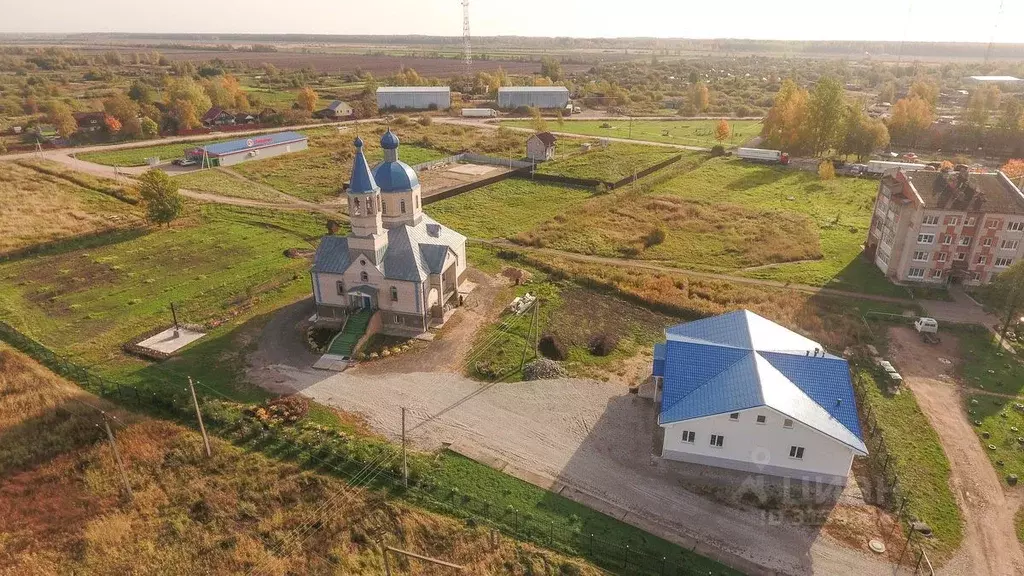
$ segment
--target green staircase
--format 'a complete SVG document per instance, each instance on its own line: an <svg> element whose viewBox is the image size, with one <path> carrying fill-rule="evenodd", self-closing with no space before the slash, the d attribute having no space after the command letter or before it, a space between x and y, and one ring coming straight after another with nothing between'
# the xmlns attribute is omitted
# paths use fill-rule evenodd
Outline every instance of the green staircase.
<svg viewBox="0 0 1024 576"><path fill-rule="evenodd" d="M367 310L360 310L349 317L342 331L333 338L327 349L327 354L349 357L351 356L354 348L365 332L372 315L371 311Z"/></svg>

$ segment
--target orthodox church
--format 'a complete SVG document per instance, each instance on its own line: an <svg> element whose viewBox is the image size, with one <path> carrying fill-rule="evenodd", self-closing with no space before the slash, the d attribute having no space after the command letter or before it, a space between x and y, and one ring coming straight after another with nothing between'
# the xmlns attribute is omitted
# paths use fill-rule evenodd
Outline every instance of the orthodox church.
<svg viewBox="0 0 1024 576"><path fill-rule="evenodd" d="M329 235L322 238L314 259L312 281L318 320L341 320L356 310L380 311L380 332L399 335L413 335L425 332L430 326L443 320L445 312L459 304L459 287L464 283L466 268L466 237L423 214L420 187L416 171L398 159L399 138L390 129L380 138L385 159L371 169L362 151L363 141L357 137L354 142L356 148L349 188L347 192L351 231L347 237Z"/></svg>

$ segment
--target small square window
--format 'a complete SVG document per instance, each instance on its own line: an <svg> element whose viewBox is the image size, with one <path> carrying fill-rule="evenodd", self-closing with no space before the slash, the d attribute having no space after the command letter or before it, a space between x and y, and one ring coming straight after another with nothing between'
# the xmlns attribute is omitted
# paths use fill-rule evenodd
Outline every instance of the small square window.
<svg viewBox="0 0 1024 576"><path fill-rule="evenodd" d="M336 283L337 295L342 296L346 295L345 294L344 285L343 281L337 281Z"/></svg>
<svg viewBox="0 0 1024 576"><path fill-rule="evenodd" d="M738 421L739 417L739 413L738 412L734 412L729 415L730 420L734 421Z"/></svg>
<svg viewBox="0 0 1024 576"><path fill-rule="evenodd" d="M794 420L786 418L788 419L784 419L783 426L785 428L793 428L793 421Z"/></svg>
<svg viewBox="0 0 1024 576"><path fill-rule="evenodd" d="M804 447L795 446L791 446L789 457L791 458L798 459L803 459L804 451Z"/></svg>
<svg viewBox="0 0 1024 576"><path fill-rule="evenodd" d="M710 438L710 445L713 447L722 447L724 442L724 436L720 435L712 434Z"/></svg>
<svg viewBox="0 0 1024 576"><path fill-rule="evenodd" d="M766 422L766 416L764 415L757 415L756 419L756 423L759 424L765 424Z"/></svg>
<svg viewBox="0 0 1024 576"><path fill-rule="evenodd" d="M682 431L682 442L692 444L695 440L695 432L691 431Z"/></svg>

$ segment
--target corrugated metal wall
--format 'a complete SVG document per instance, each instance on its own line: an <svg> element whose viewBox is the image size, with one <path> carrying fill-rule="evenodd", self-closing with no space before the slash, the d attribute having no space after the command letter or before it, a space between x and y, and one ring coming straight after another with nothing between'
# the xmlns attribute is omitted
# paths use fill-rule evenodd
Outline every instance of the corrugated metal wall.
<svg viewBox="0 0 1024 576"><path fill-rule="evenodd" d="M418 91L416 92L377 92L377 104L379 109L391 108L424 110L430 108L432 103L438 110L445 110L450 108L450 91L424 92Z"/></svg>
<svg viewBox="0 0 1024 576"><path fill-rule="evenodd" d="M547 109L556 108L564 108L569 100L568 92L562 92L540 91L536 92L528 91L499 91L498 96L498 107L509 109L524 106L528 106Z"/></svg>

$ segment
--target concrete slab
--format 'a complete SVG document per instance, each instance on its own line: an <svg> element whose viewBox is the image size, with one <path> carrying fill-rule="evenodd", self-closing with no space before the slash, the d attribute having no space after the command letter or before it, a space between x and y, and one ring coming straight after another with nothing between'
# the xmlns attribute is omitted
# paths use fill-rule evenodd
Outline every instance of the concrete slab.
<svg viewBox="0 0 1024 576"><path fill-rule="evenodd" d="M475 176L481 176L497 170L496 167L487 165L467 164L458 164L449 169L449 172L453 172L459 174L463 174Z"/></svg>
<svg viewBox="0 0 1024 576"><path fill-rule="evenodd" d="M336 371L341 372L348 368L349 364L349 359L343 356L331 354L324 354L313 366L313 368L323 370Z"/></svg>
<svg viewBox="0 0 1024 576"><path fill-rule="evenodd" d="M199 339L205 335L205 333L190 330L183 328L175 329L172 327L138 343L140 347L167 354L172 354L186 345Z"/></svg>

